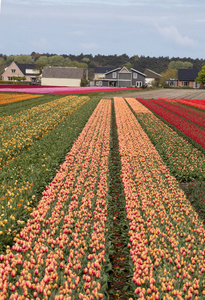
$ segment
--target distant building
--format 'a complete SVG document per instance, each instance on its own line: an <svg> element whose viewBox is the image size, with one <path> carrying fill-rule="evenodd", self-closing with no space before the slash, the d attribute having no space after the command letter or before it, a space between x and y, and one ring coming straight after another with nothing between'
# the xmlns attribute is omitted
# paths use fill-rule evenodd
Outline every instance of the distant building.
<svg viewBox="0 0 205 300"><path fill-rule="evenodd" d="M99 79L95 79L95 85L98 86L102 86L111 87L109 86L116 87L141 87L145 85L145 79L146 75L132 68L129 71L125 66L122 68L113 68L105 73L104 74L103 78Z"/></svg>
<svg viewBox="0 0 205 300"><path fill-rule="evenodd" d="M162 75L159 74L149 69L145 69L144 73L146 76L145 80L145 84L149 87L151 86L153 82L155 82L157 86L159 83L159 81L162 76Z"/></svg>
<svg viewBox="0 0 205 300"><path fill-rule="evenodd" d="M178 72L178 87L182 87L199 88L200 86L201 85L194 81L198 76L199 70L197 69L179 69Z"/></svg>
<svg viewBox="0 0 205 300"><path fill-rule="evenodd" d="M37 82L38 78L40 74L40 71L36 69L36 65L34 64L21 64L14 61L13 61L10 66L6 68L4 73L2 75L2 80L7 81L12 81L14 77L22 77L20 78L26 77L25 82L29 82L33 83Z"/></svg>
<svg viewBox="0 0 205 300"><path fill-rule="evenodd" d="M42 85L51 86L63 86L80 87L81 85L81 81L84 77L84 73L83 68L71 67L55 67L49 66L51 67L44 67L43 69L41 83Z"/></svg>

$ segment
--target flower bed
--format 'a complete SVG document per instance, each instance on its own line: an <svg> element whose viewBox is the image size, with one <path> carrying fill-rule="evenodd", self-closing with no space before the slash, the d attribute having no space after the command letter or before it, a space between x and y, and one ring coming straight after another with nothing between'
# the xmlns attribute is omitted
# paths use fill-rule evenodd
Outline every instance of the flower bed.
<svg viewBox="0 0 205 300"><path fill-rule="evenodd" d="M0 212L0 253L5 249L6 245L13 245L13 239L23 226L33 209L37 204L45 188L51 181L55 175L60 164L64 161L65 157L80 133L99 102L98 98L93 98L81 105L60 122L51 130L45 134L29 147L22 149L14 159L8 163L1 169L0 176L0 197L1 201ZM27 110L25 109L18 116L26 115ZM46 96L46 98L54 98L57 96ZM45 113L45 119L50 117ZM16 102L17 106L20 104ZM70 105L68 100L68 106ZM68 96L72 98L73 96Z"/></svg>
<svg viewBox="0 0 205 300"><path fill-rule="evenodd" d="M41 95L33 95L27 94L29 95L25 94L15 94L1 93L0 96L0 105L10 103L16 102L20 101L34 98L43 96Z"/></svg>
<svg viewBox="0 0 205 300"><path fill-rule="evenodd" d="M11 161L23 151L23 149L27 148L34 144L34 142L41 138L50 131L61 122L70 114L90 99L86 97L68 96L57 100L52 101L51 103L40 105L36 107L26 110L23 115L19 113L12 116L4 117L0 119L1 148L0 151L0 169Z"/></svg>
<svg viewBox="0 0 205 300"><path fill-rule="evenodd" d="M199 127L175 114L153 103L151 99L147 99L137 98L137 100L147 107L152 111L174 126L179 130L183 132L186 135L191 138L205 148L205 131Z"/></svg>
<svg viewBox="0 0 205 300"><path fill-rule="evenodd" d="M187 182L194 179L201 179L205 180L205 157L203 153L197 149L192 146L187 140L181 137L172 129L158 118L148 109L138 101L133 98L127 98L126 100L135 113L137 119L147 134L166 164L168 165L171 172L178 180Z"/></svg>
<svg viewBox="0 0 205 300"><path fill-rule="evenodd" d="M205 111L200 111L190 107L191 106L187 107L186 105L180 106L175 105L169 102L161 101L163 100L152 99L151 101L156 104L184 118L189 121L193 122L193 123L202 127L205 129Z"/></svg>
<svg viewBox="0 0 205 300"><path fill-rule="evenodd" d="M183 191L179 187L178 183L175 178L170 175L169 171L162 161L158 153L141 127L123 99L121 98L115 98L116 121L117 123L122 170L122 177L126 202L127 217L129 221L130 251L134 267L133 284L135 287L135 299L202 299L205 294L205 284L204 280L205 264L204 256L205 254L205 229L197 214L193 210Z"/></svg>
<svg viewBox="0 0 205 300"><path fill-rule="evenodd" d="M133 88L129 88L109 87L66 87L46 86L42 86L14 85L13 86L7 85L0 85L0 92L14 92L23 93L52 94L74 94L89 93L93 93L113 91L129 90L133 90ZM134 89L138 90L137 88Z"/></svg>
<svg viewBox="0 0 205 300"><path fill-rule="evenodd" d="M0 255L0 299L24 299L28 298L37 299L103 299L103 286L106 282L104 271L106 259L106 234L108 179L108 165L110 130L111 104L109 100L102 100L99 104L84 128L78 139L74 144L60 170L44 192L41 200L37 208L32 214L32 218L28 220L27 225L22 231L11 251L4 255Z"/></svg>
<svg viewBox="0 0 205 300"><path fill-rule="evenodd" d="M204 111L205 107L205 100L203 99L172 99L162 98L158 98L164 101L171 102L169 101L174 102L175 102L191 106L195 107L199 109L203 109Z"/></svg>

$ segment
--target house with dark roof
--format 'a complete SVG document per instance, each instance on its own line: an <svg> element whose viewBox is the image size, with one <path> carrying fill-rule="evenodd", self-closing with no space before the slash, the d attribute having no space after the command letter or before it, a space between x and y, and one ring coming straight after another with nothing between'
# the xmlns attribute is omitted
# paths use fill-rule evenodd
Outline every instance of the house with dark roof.
<svg viewBox="0 0 205 300"><path fill-rule="evenodd" d="M112 86L113 87L142 87L145 83L145 79L146 75L132 68L129 71L125 66L121 68L115 68L106 72L104 75L104 78L95 80L95 86L99 85L108 87Z"/></svg>
<svg viewBox="0 0 205 300"><path fill-rule="evenodd" d="M159 81L162 76L162 75L159 74L154 71L150 70L151 69L146 68L144 72L144 73L146 76L145 80L145 84L149 87L151 86L154 81L156 85L159 85Z"/></svg>
<svg viewBox="0 0 205 300"><path fill-rule="evenodd" d="M94 75L93 79L95 87L96 86L101 86L102 84L101 79L105 79L105 74L110 71L113 70L113 67L95 67L94 71Z"/></svg>
<svg viewBox="0 0 205 300"><path fill-rule="evenodd" d="M41 83L42 85L53 86L65 86L78 87L81 85L81 81L84 77L84 73L83 68L71 67L58 67L50 66L48 67L44 67L42 73Z"/></svg>
<svg viewBox="0 0 205 300"><path fill-rule="evenodd" d="M40 74L40 71L36 69L36 65L34 64L21 64L17 62L13 61L9 67L7 67L2 75L2 80L8 81L12 81L14 77L24 78L25 76L25 82L29 82L34 83L37 81Z"/></svg>
<svg viewBox="0 0 205 300"><path fill-rule="evenodd" d="M195 88L199 88L200 86L199 84L195 82L195 80L198 76L199 70L197 69L179 69L178 72L178 87L186 87Z"/></svg>

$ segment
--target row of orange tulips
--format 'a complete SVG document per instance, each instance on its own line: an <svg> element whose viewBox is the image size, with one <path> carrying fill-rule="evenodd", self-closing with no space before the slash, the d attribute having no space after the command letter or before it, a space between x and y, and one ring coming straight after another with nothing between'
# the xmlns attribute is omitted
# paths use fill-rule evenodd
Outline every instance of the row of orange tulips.
<svg viewBox="0 0 205 300"><path fill-rule="evenodd" d="M44 95L40 95L24 94L15 94L5 93L1 93L0 96L0 105L5 104L21 101L34 98L41 97Z"/></svg>
<svg viewBox="0 0 205 300"><path fill-rule="evenodd" d="M122 173L126 203L127 217L129 222L130 248L130 252L134 266L133 284L135 285L135 289L136 299L203 299L205 292L205 282L204 278L205 268L205 229L203 224L180 188L178 183L175 178L171 176L168 169L165 165L154 147L129 108L125 101L121 98L115 98L115 107L119 141L119 149L121 157Z"/></svg>
<svg viewBox="0 0 205 300"><path fill-rule="evenodd" d="M108 165L110 132L111 100L101 100L65 160L55 177L44 192L43 196L24 229L22 230L11 251L8 250L6 255L0 255L0 299L85 299L102 299L103 271L106 264L106 233L108 182Z"/></svg>

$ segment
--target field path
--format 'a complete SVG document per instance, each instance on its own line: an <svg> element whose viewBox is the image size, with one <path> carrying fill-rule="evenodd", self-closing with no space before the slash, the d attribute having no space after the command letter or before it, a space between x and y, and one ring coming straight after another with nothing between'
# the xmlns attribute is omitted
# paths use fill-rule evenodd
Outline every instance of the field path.
<svg viewBox="0 0 205 300"><path fill-rule="evenodd" d="M205 89L168 89L162 88L164 89L152 90L145 90L133 92L125 91L124 95L120 92L119 97L124 97L124 98L128 97L137 98L143 98L147 99L154 98L167 98L174 99L172 98L181 99L205 99ZM118 97L116 93L113 97ZM109 95L109 98L113 96Z"/></svg>

